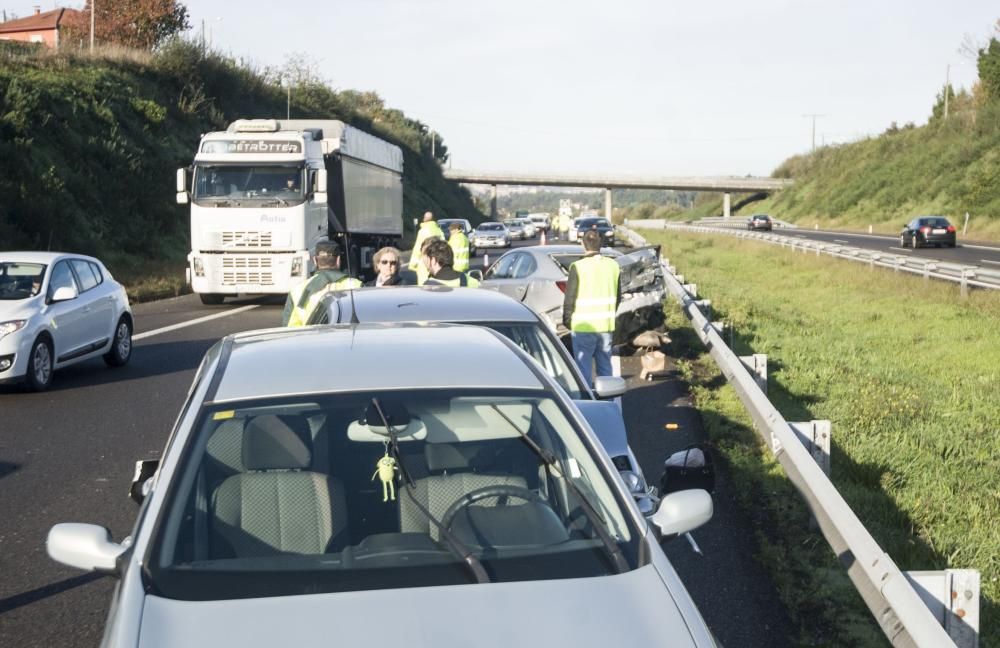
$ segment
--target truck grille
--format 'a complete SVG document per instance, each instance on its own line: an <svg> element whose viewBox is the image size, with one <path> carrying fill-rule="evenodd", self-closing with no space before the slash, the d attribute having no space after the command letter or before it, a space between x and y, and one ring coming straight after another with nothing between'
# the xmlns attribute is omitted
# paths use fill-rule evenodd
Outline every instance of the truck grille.
<svg viewBox="0 0 1000 648"><path fill-rule="evenodd" d="M242 285L273 285L272 266L272 260L267 257L222 257L222 264L223 269L222 278L222 283L227 286Z"/></svg>
<svg viewBox="0 0 1000 648"><path fill-rule="evenodd" d="M220 233L221 235L221 243L224 247L247 248L268 248L272 246L272 233L267 231L263 232L247 231L224 231Z"/></svg>

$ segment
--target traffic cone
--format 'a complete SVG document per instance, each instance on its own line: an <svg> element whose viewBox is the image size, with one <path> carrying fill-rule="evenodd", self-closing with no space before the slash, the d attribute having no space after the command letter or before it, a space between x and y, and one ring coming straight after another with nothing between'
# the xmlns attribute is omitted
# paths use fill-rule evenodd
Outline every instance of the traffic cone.
<svg viewBox="0 0 1000 648"><path fill-rule="evenodd" d="M483 259L483 265L484 269L489 267L489 257L488 252L484 252Z"/></svg>
<svg viewBox="0 0 1000 648"><path fill-rule="evenodd" d="M540 240L540 245L544 246L545 245L547 244L546 239L546 234L545 230L542 230Z"/></svg>

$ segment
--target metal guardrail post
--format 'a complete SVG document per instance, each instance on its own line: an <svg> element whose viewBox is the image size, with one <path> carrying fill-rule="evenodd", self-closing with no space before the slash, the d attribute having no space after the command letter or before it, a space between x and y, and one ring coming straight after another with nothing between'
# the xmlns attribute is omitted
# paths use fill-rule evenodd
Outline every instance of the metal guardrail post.
<svg viewBox="0 0 1000 648"><path fill-rule="evenodd" d="M763 393L767 393L768 376L767 369L767 354L754 354L749 356L740 356L739 358L748 371L752 374L757 385Z"/></svg>
<svg viewBox="0 0 1000 648"><path fill-rule="evenodd" d="M924 602L941 623L950 637L958 648L977 648L980 623L979 612L980 584L980 573L976 570L947 569L939 571L908 571L903 573Z"/></svg>
<svg viewBox="0 0 1000 648"><path fill-rule="evenodd" d="M827 420L814 420L807 422L794 422L789 424L807 449L828 478L831 473L831 422Z"/></svg>
<svg viewBox="0 0 1000 648"><path fill-rule="evenodd" d="M690 283L692 284L684 284L684 289L693 297L697 297L697 284Z"/></svg>

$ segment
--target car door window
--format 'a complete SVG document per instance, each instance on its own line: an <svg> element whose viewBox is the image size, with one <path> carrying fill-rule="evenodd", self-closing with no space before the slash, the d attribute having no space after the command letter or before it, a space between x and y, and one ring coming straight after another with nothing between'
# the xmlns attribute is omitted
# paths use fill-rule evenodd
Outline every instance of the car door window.
<svg viewBox="0 0 1000 648"><path fill-rule="evenodd" d="M58 289L64 287L71 287L79 291L77 284L69 264L67 261L61 261L54 266L50 280L48 295L50 299Z"/></svg>
<svg viewBox="0 0 1000 648"><path fill-rule="evenodd" d="M489 269L484 277L486 279L504 279L511 278L513 265L521 254L510 254L504 256L493 266Z"/></svg>
<svg viewBox="0 0 1000 648"><path fill-rule="evenodd" d="M88 262L89 265L97 280L98 285L102 284L104 280L103 274L99 266L92 262Z"/></svg>
<svg viewBox="0 0 1000 648"><path fill-rule="evenodd" d="M536 271L537 265L533 257L529 254L517 254L517 258L512 267L511 274L511 278L518 279L523 279L528 277Z"/></svg>
<svg viewBox="0 0 1000 648"><path fill-rule="evenodd" d="M81 293L85 292L97 286L99 282L93 272L89 263L83 260L73 259L71 263L81 284Z"/></svg>

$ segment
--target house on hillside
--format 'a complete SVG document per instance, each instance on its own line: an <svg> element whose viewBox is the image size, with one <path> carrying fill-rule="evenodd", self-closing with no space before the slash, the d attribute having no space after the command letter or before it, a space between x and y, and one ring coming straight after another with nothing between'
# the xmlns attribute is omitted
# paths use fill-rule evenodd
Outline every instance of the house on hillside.
<svg viewBox="0 0 1000 648"><path fill-rule="evenodd" d="M60 8L42 13L37 6L33 15L0 23L0 40L7 40L36 43L41 43L48 47L58 49L60 42L60 31L68 18L79 11L72 9Z"/></svg>

